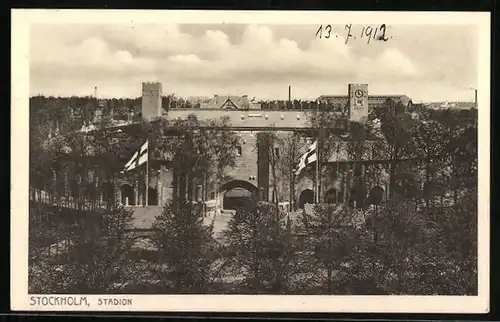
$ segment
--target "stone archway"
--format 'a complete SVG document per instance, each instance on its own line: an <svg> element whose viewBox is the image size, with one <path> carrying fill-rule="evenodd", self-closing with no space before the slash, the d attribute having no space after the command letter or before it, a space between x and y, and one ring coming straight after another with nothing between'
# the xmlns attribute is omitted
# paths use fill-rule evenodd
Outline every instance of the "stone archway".
<svg viewBox="0 0 500 322"><path fill-rule="evenodd" d="M233 180L226 183L219 188L219 193L223 195L222 202L222 208L229 210L236 210L240 208L245 208L247 203L252 199L258 197L258 189L256 186L249 182L241 180Z"/></svg>
<svg viewBox="0 0 500 322"><path fill-rule="evenodd" d="M304 205L307 204L313 204L314 202L314 192L310 189L306 189L302 191L299 197L299 201L298 206L299 209L304 209Z"/></svg>
<svg viewBox="0 0 500 322"><path fill-rule="evenodd" d="M234 188L243 188L253 193L257 194L258 192L258 188L250 182L242 180L232 180L220 186L219 191L221 193L230 190Z"/></svg>

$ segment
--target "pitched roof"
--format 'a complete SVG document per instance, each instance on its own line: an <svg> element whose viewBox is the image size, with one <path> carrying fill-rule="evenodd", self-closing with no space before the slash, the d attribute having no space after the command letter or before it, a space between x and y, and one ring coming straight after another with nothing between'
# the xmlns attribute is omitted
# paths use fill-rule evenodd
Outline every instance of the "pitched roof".
<svg viewBox="0 0 500 322"><path fill-rule="evenodd" d="M202 103L202 107L209 108L228 108L245 109L251 106L249 99L245 96L216 96Z"/></svg>
<svg viewBox="0 0 500 322"><path fill-rule="evenodd" d="M232 98L227 98L227 100L222 104L220 108L238 109L239 109L239 107L235 105L235 103L230 99Z"/></svg>

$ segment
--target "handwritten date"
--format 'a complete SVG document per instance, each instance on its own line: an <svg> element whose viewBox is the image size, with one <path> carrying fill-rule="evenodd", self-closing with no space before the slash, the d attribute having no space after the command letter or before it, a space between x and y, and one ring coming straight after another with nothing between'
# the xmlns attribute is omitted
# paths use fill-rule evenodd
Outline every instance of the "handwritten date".
<svg viewBox="0 0 500 322"><path fill-rule="evenodd" d="M364 26L359 30L355 30L351 24L346 24L344 28L345 36L345 43L347 44L350 39L366 39L368 45L372 40L383 41L387 41L392 38L387 35L387 29L386 24L382 24L377 26ZM320 25L316 33L316 37L328 39L334 36L338 38L338 34L334 34L332 25Z"/></svg>

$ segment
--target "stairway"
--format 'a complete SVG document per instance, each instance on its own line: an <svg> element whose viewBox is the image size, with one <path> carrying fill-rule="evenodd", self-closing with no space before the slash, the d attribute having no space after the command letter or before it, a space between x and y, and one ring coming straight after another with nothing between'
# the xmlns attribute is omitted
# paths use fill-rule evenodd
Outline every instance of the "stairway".
<svg viewBox="0 0 500 322"><path fill-rule="evenodd" d="M224 230L228 227L229 222L234 214L235 212L232 210L223 210L219 213L218 213L213 217L212 222L214 230L213 232L216 239L218 239L222 238L222 234Z"/></svg>

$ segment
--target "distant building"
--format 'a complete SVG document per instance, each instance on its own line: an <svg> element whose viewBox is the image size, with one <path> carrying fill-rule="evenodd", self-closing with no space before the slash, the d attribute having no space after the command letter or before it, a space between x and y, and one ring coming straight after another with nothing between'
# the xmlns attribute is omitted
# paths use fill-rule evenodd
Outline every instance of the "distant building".
<svg viewBox="0 0 500 322"><path fill-rule="evenodd" d="M396 103L400 102L402 104L406 107L411 104L411 100L408 96L404 95L368 95L368 101L367 99L368 107L368 111L370 111L374 108L376 108L384 104L387 99L391 99ZM329 104L335 105L344 106L348 103L349 99L349 95L322 95L317 98L317 102L323 102Z"/></svg>
<svg viewBox="0 0 500 322"><path fill-rule="evenodd" d="M433 109L439 110L442 109L453 109L468 110L476 107L474 102L463 101L459 101L451 102L445 101L443 102L433 102L427 103L428 108Z"/></svg>
<svg viewBox="0 0 500 322"><path fill-rule="evenodd" d="M197 107L201 107L202 104L210 99L209 97L197 96L186 97L186 102L189 102L192 106Z"/></svg>

